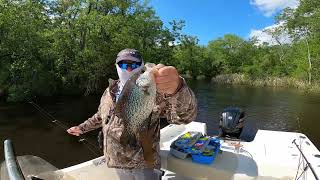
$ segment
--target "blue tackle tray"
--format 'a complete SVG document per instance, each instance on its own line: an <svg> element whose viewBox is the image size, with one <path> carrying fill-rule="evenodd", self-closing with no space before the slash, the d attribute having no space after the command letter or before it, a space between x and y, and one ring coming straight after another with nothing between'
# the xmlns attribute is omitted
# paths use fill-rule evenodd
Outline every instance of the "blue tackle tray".
<svg viewBox="0 0 320 180"><path fill-rule="evenodd" d="M176 157L181 158L179 159L184 159L190 154L190 150L193 145L195 144L202 135L200 132L188 132L178 137L178 139L173 142L170 147L170 153Z"/></svg>
<svg viewBox="0 0 320 180"><path fill-rule="evenodd" d="M220 139L218 138L210 138L210 140L206 147L205 148L202 152L203 153L193 154L192 155L192 161L196 163L205 164L212 164L216 157L219 152L221 144L220 143Z"/></svg>

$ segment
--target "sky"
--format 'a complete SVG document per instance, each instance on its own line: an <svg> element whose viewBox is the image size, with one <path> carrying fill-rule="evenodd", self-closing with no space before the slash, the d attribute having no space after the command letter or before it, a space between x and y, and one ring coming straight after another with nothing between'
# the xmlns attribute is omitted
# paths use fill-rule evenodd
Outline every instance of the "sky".
<svg viewBox="0 0 320 180"><path fill-rule="evenodd" d="M270 41L270 37L261 30L271 28L276 26L274 16L286 7L294 8L298 6L298 0L150 0L150 5L156 10L156 14L168 27L168 22L175 20L185 20L185 26L182 32L188 35L197 36L201 45L207 45L209 41L214 40L226 34L231 33L239 36L245 39L249 39L250 37L255 36L261 41Z"/></svg>

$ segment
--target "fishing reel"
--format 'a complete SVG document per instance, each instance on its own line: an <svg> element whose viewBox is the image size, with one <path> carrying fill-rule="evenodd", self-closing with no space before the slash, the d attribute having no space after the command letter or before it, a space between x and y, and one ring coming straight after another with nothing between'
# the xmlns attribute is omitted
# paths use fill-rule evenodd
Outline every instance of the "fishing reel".
<svg viewBox="0 0 320 180"><path fill-rule="evenodd" d="M229 107L225 109L224 109L222 113L221 113L219 125L220 131L220 136L223 137L235 138L239 139L241 133L244 126L244 122L245 112L241 109L237 107Z"/></svg>

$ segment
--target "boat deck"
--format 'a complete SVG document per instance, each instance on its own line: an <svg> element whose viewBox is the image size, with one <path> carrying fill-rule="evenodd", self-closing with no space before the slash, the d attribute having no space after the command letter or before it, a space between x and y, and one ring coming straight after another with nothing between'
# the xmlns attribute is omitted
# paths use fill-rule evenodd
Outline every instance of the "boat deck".
<svg viewBox="0 0 320 180"><path fill-rule="evenodd" d="M295 138L299 143L304 153L313 167L316 173L320 173L320 159L315 156L320 153L304 134L296 133L271 131L259 130L253 142L240 142L240 148L236 148L239 142L233 141L223 140L221 149L222 153L218 155L212 165L202 165L193 163L190 159L182 160L174 157L166 151L162 151L162 158L168 160L165 168L178 174L182 174L193 179L214 179L214 177L219 177L219 179L294 179L297 173L299 162L301 163L298 175L301 175L302 169L306 166L306 162L300 159L300 153L292 142ZM301 179L315 179L309 167L305 174L303 174Z"/></svg>
<svg viewBox="0 0 320 180"><path fill-rule="evenodd" d="M162 129L161 128L160 151L162 170L166 171L162 179L165 180L194 179L198 180L217 179L221 180L228 179L246 180L249 179L267 179L276 180L274 179L290 180L295 179L296 175L300 175L306 164L302 157L298 149L292 142L295 140L319 177L320 171L320 152L308 138L304 134L292 132L286 132L262 130L258 130L257 134L252 142L241 142L229 140L221 140L221 153L218 154L214 162L210 165L195 164L190 158L184 159L179 159L173 156L169 153L171 143L179 136L189 131L197 131L206 134L206 124L197 122L192 122L186 125L170 125ZM61 179L66 180L82 180L111 179L115 180L119 179L114 168L108 168L103 157L102 157L60 170L42 173L37 176L41 179L51 180ZM306 172L302 175L300 179L307 180L311 180L316 179L312 173L309 167ZM297 168L300 163L300 169Z"/></svg>
<svg viewBox="0 0 320 180"><path fill-rule="evenodd" d="M307 164L300 159L300 154L297 148L292 142L295 139L309 160L316 172L320 173L320 159L315 156L320 154L320 152L304 134L291 132L282 132L276 131L258 130L255 139L251 142L240 142L240 148L235 147L239 142L227 140L221 140L222 144L222 153L218 154L213 164L209 165L194 164L190 158L182 160L172 156L169 152L171 143L179 136L189 131L198 131L206 134L206 125L203 123L193 122L186 125L169 125L161 130L161 138L160 145L161 149L162 169L166 172L162 179L202 179L200 180L209 179L294 179L297 173L299 162L299 158L301 163L300 169L302 169ZM114 170L106 167L105 163L94 163L94 161L90 161L83 164L61 170L65 174L76 179L93 179L95 173L97 177L109 177L114 179L117 176ZM309 168L303 175L301 179L315 179ZM88 167L92 167L84 172L79 166ZM105 171L98 171L100 166ZM300 170L298 175L303 171ZM96 162L100 160L98 158Z"/></svg>

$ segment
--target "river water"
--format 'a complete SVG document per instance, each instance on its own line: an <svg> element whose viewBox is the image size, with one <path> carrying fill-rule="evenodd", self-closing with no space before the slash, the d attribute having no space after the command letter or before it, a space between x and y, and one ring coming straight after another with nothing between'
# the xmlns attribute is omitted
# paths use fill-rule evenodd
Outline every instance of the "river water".
<svg viewBox="0 0 320 180"><path fill-rule="evenodd" d="M319 118L320 112L320 94L306 94L295 89L239 86L224 85L211 83L207 81L189 81L188 84L195 92L198 102L198 112L197 121L203 122L207 123L208 134L213 134L217 133L220 112L225 108L229 106L237 106L243 108L246 112L246 124L261 129L281 131L289 131L302 132L307 135L316 146L320 149L320 122ZM73 165L97 157L101 152L92 146L85 145L79 142L77 137L69 136L65 131L66 127L59 126L49 121L49 118L42 115L31 105L27 103L22 104L0 103L0 141L10 138L13 142L18 155L25 155L29 154L38 156L46 160L59 168ZM100 97L96 96L79 98L73 97L62 97L44 101L36 102L53 116L67 126L77 125L96 112ZM97 145L96 140L97 131L92 131L86 135L87 143L93 144ZM0 161L4 161L3 152L3 144L0 147ZM94 154L91 150L98 154Z"/></svg>

